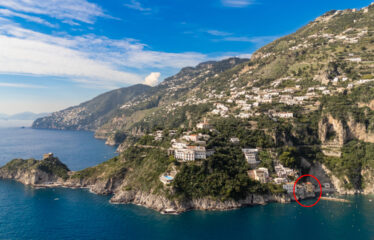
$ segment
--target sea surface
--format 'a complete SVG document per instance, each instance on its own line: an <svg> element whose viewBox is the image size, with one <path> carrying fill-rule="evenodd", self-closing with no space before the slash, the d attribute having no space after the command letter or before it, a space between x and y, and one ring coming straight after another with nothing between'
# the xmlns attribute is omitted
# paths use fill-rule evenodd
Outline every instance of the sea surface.
<svg viewBox="0 0 374 240"><path fill-rule="evenodd" d="M164 240L173 239L242 239L273 239L282 240L299 239L303 240L334 239L374 239L374 196L350 196L351 203L330 202L321 200L314 208L303 208L296 203L286 204L271 204L228 211L214 212L192 211L179 215L162 215L157 212L140 206L130 205L113 205L108 202L110 196L101 196L90 193L86 190L76 190L60 188L52 189L34 189L16 182L7 180L0 180L0 239L160 239ZM104 145L104 142L94 139L92 133L86 132L43 130L13 128L11 129L0 129L0 165L13 158L20 157L32 157L39 158L44 152L53 152L72 169L76 170L97 164L105 159L115 155L115 148ZM312 204L314 200L307 200L304 204Z"/></svg>

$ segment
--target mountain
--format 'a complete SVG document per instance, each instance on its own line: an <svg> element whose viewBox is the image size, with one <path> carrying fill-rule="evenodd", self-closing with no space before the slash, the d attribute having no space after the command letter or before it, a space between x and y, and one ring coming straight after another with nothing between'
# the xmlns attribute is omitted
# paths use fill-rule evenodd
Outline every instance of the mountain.
<svg viewBox="0 0 374 240"><path fill-rule="evenodd" d="M276 40L255 52L250 60L234 58L204 63L183 69L157 86L133 95L126 89L128 98L120 104L113 104L104 111L99 110L100 99L93 105L91 101L35 121L34 127L94 130L97 137L107 138L109 143L120 144L118 150L122 153L117 157L97 166L75 173L75 180L93 183L100 182L100 187L109 186L104 192L115 193L112 202L133 202L164 210L165 206L177 209L212 207L218 209L226 209L256 202L260 199L273 199L284 194L288 184L283 185L276 181L281 168L286 167L288 172L297 174L281 177L284 181L294 182L296 175L312 173L330 190L341 194L374 193L374 3L366 8L331 11L316 19L294 33ZM209 154L206 159L186 162L179 160L183 157L190 157L191 152ZM266 171L257 167L265 167L271 180L253 177L253 170ZM255 168L249 162L257 151L259 163ZM91 110L87 110L86 104L91 104Z"/></svg>
<svg viewBox="0 0 374 240"><path fill-rule="evenodd" d="M137 132L136 125L146 117L152 115L154 110L167 105L178 99L182 98L193 89L208 78L225 71L241 63L248 61L248 59L231 58L220 61L211 61L202 63L194 67L188 67L184 68L176 75L166 79L158 86L152 88L144 85L138 85L111 91L79 105L54 113L50 116L38 119L33 124L34 128L70 129L79 130L96 130L96 136L105 138L113 135L118 130L126 130L135 129L133 132ZM141 128L138 132L142 132Z"/></svg>
<svg viewBox="0 0 374 240"><path fill-rule="evenodd" d="M149 86L139 84L132 86L111 91L98 96L91 100L83 103L77 106L68 108L59 112L53 113L49 116L37 119L33 124L33 128L46 128L78 130L94 130L110 119L127 103L137 97L143 96L150 90Z"/></svg>

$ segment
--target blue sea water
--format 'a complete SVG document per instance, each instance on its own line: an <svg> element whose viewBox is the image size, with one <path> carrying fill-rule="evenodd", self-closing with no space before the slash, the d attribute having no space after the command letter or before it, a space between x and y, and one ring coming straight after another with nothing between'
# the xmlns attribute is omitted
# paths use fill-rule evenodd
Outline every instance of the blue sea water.
<svg viewBox="0 0 374 240"><path fill-rule="evenodd" d="M116 148L104 144L102 140L95 139L93 132L81 131L42 130L40 130L29 128L0 128L0 166L5 164L15 158L30 158L41 159L43 154L46 153L52 152L72 170L81 170L81 169L96 165L115 156L116 156Z"/></svg>
<svg viewBox="0 0 374 240"><path fill-rule="evenodd" d="M129 205L113 205L108 202L110 196L101 196L92 194L85 190L76 190L60 188L52 189L35 189L13 181L0 180L0 239L160 239L164 240L173 239L288 239L374 239L374 196L351 196L352 203L345 203L331 202L321 200L314 208L303 208L296 203L286 204L270 204L263 206L250 207L231 211L215 212L193 211L178 215L162 215L157 212L139 206ZM40 158L42 153L50 151L54 152L73 169L79 169L96 164L104 159L114 155L114 148L105 146L103 142L93 138L92 133L82 132L22 129L0 129L0 159L1 164L15 157L31 157ZM309 200L304 204L311 204L314 200Z"/></svg>

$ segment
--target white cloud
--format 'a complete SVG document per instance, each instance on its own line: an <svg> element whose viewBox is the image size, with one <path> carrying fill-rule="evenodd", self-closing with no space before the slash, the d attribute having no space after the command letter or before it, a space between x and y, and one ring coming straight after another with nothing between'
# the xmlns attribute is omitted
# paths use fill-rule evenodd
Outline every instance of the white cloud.
<svg viewBox="0 0 374 240"><path fill-rule="evenodd" d="M55 27L55 25L50 23L49 22L42 19L38 17L32 16L25 14L15 12L8 9L0 9L0 15L8 17L17 17L22 18L28 21L34 22L45 25L51 27Z"/></svg>
<svg viewBox="0 0 374 240"><path fill-rule="evenodd" d="M222 0L222 3L224 6L231 7L241 8L246 7L254 3L254 1L252 0Z"/></svg>
<svg viewBox="0 0 374 240"><path fill-rule="evenodd" d="M237 57L242 58L246 58L250 59L252 56L252 54L244 54L246 53L237 55Z"/></svg>
<svg viewBox="0 0 374 240"><path fill-rule="evenodd" d="M52 76L79 77L83 77L95 79L99 79L112 82L132 84L142 82L141 77L135 74L125 72L117 70L109 63L91 59L84 53L65 47L30 39L23 39L6 36L0 36L0 73L8 74L11 73L17 73Z"/></svg>
<svg viewBox="0 0 374 240"><path fill-rule="evenodd" d="M145 79L144 84L147 85L152 86L152 87L157 85L159 82L159 78L161 75L161 73L159 72L153 72L149 74Z"/></svg>
<svg viewBox="0 0 374 240"><path fill-rule="evenodd" d="M234 57L241 58L246 58L250 59L252 55L253 54L247 53L241 53L233 52L229 52L222 55L221 55L215 58L217 60L222 60Z"/></svg>
<svg viewBox="0 0 374 240"><path fill-rule="evenodd" d="M43 15L62 20L64 20L71 23L82 22L91 24L94 23L97 17L109 17L103 12L102 8L95 4L91 3L86 0L0 0L0 6L20 12L27 13Z"/></svg>
<svg viewBox="0 0 374 240"><path fill-rule="evenodd" d="M230 37L226 37L222 39L223 41L234 42L248 42L257 44L262 45L266 44L278 38L278 36L268 36L250 37L237 37L234 36Z"/></svg>
<svg viewBox="0 0 374 240"><path fill-rule="evenodd" d="M152 10L149 8L144 8L140 2L135 0L130 0L130 3L125 4L123 5L129 8L144 12L148 12Z"/></svg>
<svg viewBox="0 0 374 240"><path fill-rule="evenodd" d="M111 89L128 84L133 84L142 83L144 78L143 72L151 70L157 69L170 71L172 69L176 70L186 66L193 66L202 61L207 60L207 56L199 53L171 53L154 51L148 50L146 45L139 42L133 39L127 39L115 40L100 36L92 35L87 35L76 37L68 35L55 36L40 33L19 27L13 24L4 24L0 26L0 74L29 74L34 75L66 77L82 85L89 87Z"/></svg>
<svg viewBox="0 0 374 240"><path fill-rule="evenodd" d="M251 38L247 37L228 37L223 39L224 41L239 42L253 42L253 40Z"/></svg>
<svg viewBox="0 0 374 240"><path fill-rule="evenodd" d="M13 83L1 82L0 83L0 87L4 87L17 88L46 88L46 86L30 84Z"/></svg>
<svg viewBox="0 0 374 240"><path fill-rule="evenodd" d="M209 31L205 31L209 34L215 36L228 36L233 34L230 33L216 30L207 30Z"/></svg>

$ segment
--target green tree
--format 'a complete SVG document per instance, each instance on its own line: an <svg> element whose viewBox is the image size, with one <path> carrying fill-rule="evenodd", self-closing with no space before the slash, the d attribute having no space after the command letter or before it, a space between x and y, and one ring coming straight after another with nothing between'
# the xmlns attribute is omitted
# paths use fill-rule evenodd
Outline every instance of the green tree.
<svg viewBox="0 0 374 240"><path fill-rule="evenodd" d="M287 147L285 151L283 151L283 152L279 157L280 162L286 167L295 168L299 167L299 161L298 161L296 148L292 147Z"/></svg>

